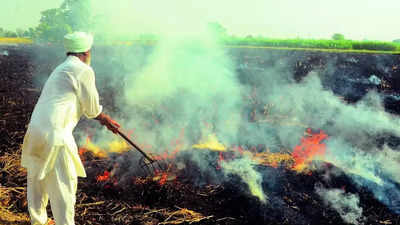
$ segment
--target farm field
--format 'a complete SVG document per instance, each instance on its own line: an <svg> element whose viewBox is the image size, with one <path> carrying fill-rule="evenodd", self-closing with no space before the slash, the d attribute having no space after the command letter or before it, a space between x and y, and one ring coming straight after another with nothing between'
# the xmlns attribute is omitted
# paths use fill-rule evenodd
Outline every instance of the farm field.
<svg viewBox="0 0 400 225"><path fill-rule="evenodd" d="M363 53L380 54L400 54L400 44L391 42L373 41L334 40L323 40L301 39L278 39L256 38L245 38L232 37L223 39L218 42L224 46L230 48L262 48L271 49L294 50L320 51L333 52ZM6 37L0 37L0 44L33 44L34 40L28 38ZM158 39L139 39L134 41L111 41L116 45L123 45L130 46L134 44L156 45Z"/></svg>
<svg viewBox="0 0 400 225"><path fill-rule="evenodd" d="M2 1L0 9L0 225L58 224L97 225L390 225L400 225L400 53L399 18L400 0L381 1L339 0L328 2L318 0L296 1L142 1L122 0L117 3L105 0L42 0L38 1ZM47 215L37 212L40 203L47 203ZM43 202L36 198L45 193L49 193L49 201ZM39 181L41 190L32 190Z"/></svg>
<svg viewBox="0 0 400 225"><path fill-rule="evenodd" d="M399 208L396 192L392 190L392 202L377 198L369 185L382 182L396 183L389 177L372 178L329 160L316 160L308 166L324 169L304 171L296 168L296 156L291 149L266 151L262 145L258 146L253 143L243 143L239 148L232 146L223 147L216 139L198 143L199 148L182 149L167 159L173 169L148 177L139 176L132 171L131 165L136 159L136 153L129 151L109 153L105 156L96 151L85 141L86 136L76 133L81 153L89 178L79 180L76 214L77 224L290 224L348 224L339 213L330 206L320 207L325 204L315 189L320 186L359 195L358 209L364 209L355 213L358 220L370 224L400 224L400 217L396 213ZM315 85L316 91L305 94L312 99L312 94L320 94L322 99L331 92L344 106L356 105L372 90L382 95L383 110L396 117L400 112L399 104L400 78L400 57L392 54L369 54L261 48L229 48L226 53L234 63L233 69L238 80L251 94L248 99L244 94L243 121L240 136L258 136L257 132L265 132L269 129L282 127L304 130L311 139L321 137L313 146L325 146L325 136L315 127L311 130L307 130L307 121L288 118L286 112L274 113L277 102L270 102L263 97L270 95L266 85L273 81L274 73L291 80L290 87L306 85L308 79L316 74L322 86ZM20 148L29 118L44 82L54 67L63 60L64 56L59 54L61 47L26 46L0 46L0 123L2 128L0 138L0 224L28 224L26 197L26 172L19 167ZM151 46L136 46L112 48L104 46L94 48L93 67L96 72L96 80L104 106L118 114L120 90L109 86L110 82L123 89L126 74L141 70L153 50ZM264 203L252 193L251 188L237 175L224 180L221 157L228 162L243 153L254 158L254 169L264 175L261 185L268 194L268 203ZM389 132L384 135L377 135L374 144L379 148L385 145L395 149L400 145L399 137ZM134 71L127 69L124 61L109 62L109 58L139 54L141 58L135 58L136 67ZM94 130L93 121L85 120L78 125L81 132L88 128ZM272 99L279 99L279 104L284 104L293 97L283 95ZM196 159L209 162L209 170L202 170ZM336 134L327 125L322 127L332 139ZM332 172L330 180L325 179L327 171ZM316 118L323 114L315 108ZM361 187L355 180L369 184ZM179 163L185 163L186 167L174 167ZM299 140L297 146L304 147Z"/></svg>

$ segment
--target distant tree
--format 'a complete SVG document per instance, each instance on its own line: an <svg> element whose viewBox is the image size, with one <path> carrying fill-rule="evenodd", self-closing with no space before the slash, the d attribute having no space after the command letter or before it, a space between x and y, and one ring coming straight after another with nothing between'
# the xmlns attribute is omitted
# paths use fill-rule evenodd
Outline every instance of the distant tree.
<svg viewBox="0 0 400 225"><path fill-rule="evenodd" d="M396 39L391 42L397 43L400 43L400 39Z"/></svg>
<svg viewBox="0 0 400 225"><path fill-rule="evenodd" d="M89 31L93 24L92 21L90 0L65 0L59 8L49 9L41 12L41 17L39 25L34 29L28 31L27 34L30 34L35 40L43 42L61 42L64 35L73 31Z"/></svg>
<svg viewBox="0 0 400 225"><path fill-rule="evenodd" d="M344 40L345 39L344 35L339 33L336 33L332 35L332 39L335 40Z"/></svg>
<svg viewBox="0 0 400 225"><path fill-rule="evenodd" d="M67 33L73 31L70 25L66 23L66 19L64 10L60 8L56 8L54 9L50 9L46 10L41 13L42 15L40 20L40 24L36 28L36 35L37 40L41 41L52 42L61 42L64 35Z"/></svg>

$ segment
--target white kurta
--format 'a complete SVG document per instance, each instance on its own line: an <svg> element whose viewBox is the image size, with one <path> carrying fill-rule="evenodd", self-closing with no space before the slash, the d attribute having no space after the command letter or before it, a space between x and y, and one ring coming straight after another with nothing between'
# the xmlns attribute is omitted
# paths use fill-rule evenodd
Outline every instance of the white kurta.
<svg viewBox="0 0 400 225"><path fill-rule="evenodd" d="M63 150L62 154L68 154L71 159L69 167L74 171L77 176L86 177L86 174L78 153L78 149L73 136L72 132L82 115L84 115L89 118L95 118L101 113L102 107L99 103L99 96L95 84L95 77L94 72L91 67L84 63L78 58L74 56L68 56L65 62L59 65L53 72L48 79L43 89L37 104L34 109L28 129L23 142L21 165L29 170L34 171L38 174L37 178L41 180L45 178L56 166L57 157Z"/></svg>

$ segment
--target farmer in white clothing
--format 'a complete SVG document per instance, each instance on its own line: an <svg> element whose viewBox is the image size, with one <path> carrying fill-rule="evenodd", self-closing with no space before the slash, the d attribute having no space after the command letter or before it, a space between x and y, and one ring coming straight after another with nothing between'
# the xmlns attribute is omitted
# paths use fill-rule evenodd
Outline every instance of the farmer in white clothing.
<svg viewBox="0 0 400 225"><path fill-rule="evenodd" d="M55 222L47 218L46 208L49 198L56 225L74 225L74 207L76 198L77 182L77 177L86 177L85 171L78 154L78 150L72 132L82 115L99 120L102 124L115 133L120 126L107 115L102 112L102 107L99 103L99 96L95 84L95 75L93 70L90 66L91 55L90 51L93 41L92 36L82 32L75 32L64 37L64 44L67 54L67 59L52 72L47 81L32 114L28 129L24 139L21 163L23 167L27 168L28 176L27 188L28 206L32 225L53 224Z"/></svg>

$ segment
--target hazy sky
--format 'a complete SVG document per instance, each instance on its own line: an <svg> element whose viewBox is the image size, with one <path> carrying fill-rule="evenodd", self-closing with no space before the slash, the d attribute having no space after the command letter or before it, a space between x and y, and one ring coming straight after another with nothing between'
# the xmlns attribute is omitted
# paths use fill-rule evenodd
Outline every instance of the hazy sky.
<svg viewBox="0 0 400 225"><path fill-rule="evenodd" d="M116 6L121 2L127 3L129 1L133 8L126 14L141 14L140 26L146 26L146 16L151 15L151 19L158 18L160 25L168 18L173 18L172 21L183 21L190 17L197 17L205 21L217 21L227 28L230 33L241 35L250 34L281 38L294 38L298 37L309 38L330 38L333 33L341 33L351 39L391 40L400 38L400 0L275 0L171 0L167 1L157 0L94 0L94 2ZM8 29L25 28L37 25L40 18L40 11L59 6L63 0L0 0L0 26ZM117 8L104 7L105 11L112 8L115 14ZM124 20L122 13L119 19ZM122 11L127 7L121 7Z"/></svg>

